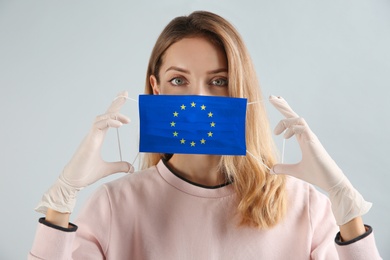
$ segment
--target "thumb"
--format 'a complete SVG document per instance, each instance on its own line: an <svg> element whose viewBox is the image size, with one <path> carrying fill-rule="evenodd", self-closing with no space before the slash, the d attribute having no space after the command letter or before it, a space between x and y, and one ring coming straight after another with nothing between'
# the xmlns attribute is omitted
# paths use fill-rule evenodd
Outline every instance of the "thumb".
<svg viewBox="0 0 390 260"><path fill-rule="evenodd" d="M107 163L107 171L105 171L106 173L104 177L108 176L112 174L121 172L130 173L134 172L134 168L130 163L123 161L119 161L117 162L111 162Z"/></svg>
<svg viewBox="0 0 390 260"><path fill-rule="evenodd" d="M272 167L271 172L273 174L285 174L293 176L296 176L299 171L298 170L298 165L296 164L276 164Z"/></svg>

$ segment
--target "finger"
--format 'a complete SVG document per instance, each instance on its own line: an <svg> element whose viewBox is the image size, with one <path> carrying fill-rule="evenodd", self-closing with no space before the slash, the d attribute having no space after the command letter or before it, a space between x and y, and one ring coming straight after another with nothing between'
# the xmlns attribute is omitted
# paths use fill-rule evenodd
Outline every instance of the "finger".
<svg viewBox="0 0 390 260"><path fill-rule="evenodd" d="M110 118L106 119L95 122L95 127L100 130L104 130L110 127L118 128L122 126L123 125L120 121L113 119Z"/></svg>
<svg viewBox="0 0 390 260"><path fill-rule="evenodd" d="M306 126L294 125L285 132L284 137L285 139L289 139L290 138L294 135L300 135L308 131Z"/></svg>
<svg viewBox="0 0 390 260"><path fill-rule="evenodd" d="M126 116L122 114L118 113L113 113L109 114L106 114L100 115L96 117L95 122L111 118L119 121L124 124L126 124L130 122L132 120Z"/></svg>
<svg viewBox="0 0 390 260"><path fill-rule="evenodd" d="M282 97L278 97L271 95L269 98L270 103L280 112L287 118L299 117L298 114L296 114L288 104Z"/></svg>
<svg viewBox="0 0 390 260"><path fill-rule="evenodd" d="M294 126L300 125L305 126L306 124L305 120L302 118L288 118L280 121L275 128L274 131L275 134L278 135L284 132L285 130L290 128Z"/></svg>
<svg viewBox="0 0 390 260"><path fill-rule="evenodd" d="M126 116L122 114L117 114L116 120L117 120L124 124L127 124L131 121L130 118L129 118Z"/></svg>
<svg viewBox="0 0 390 260"><path fill-rule="evenodd" d="M106 173L104 177L116 173L124 172L126 173L130 173L134 172L134 168L130 163L123 161L119 161L121 162L110 162L106 164Z"/></svg>
<svg viewBox="0 0 390 260"><path fill-rule="evenodd" d="M285 174L290 175L296 177L299 172L298 168L298 164L275 164L271 169L270 173L275 174Z"/></svg>
<svg viewBox="0 0 390 260"><path fill-rule="evenodd" d="M128 96L128 95L127 91L124 91L120 92L111 104L109 108L107 109L107 113L115 113L119 112L119 111L123 105L125 103Z"/></svg>

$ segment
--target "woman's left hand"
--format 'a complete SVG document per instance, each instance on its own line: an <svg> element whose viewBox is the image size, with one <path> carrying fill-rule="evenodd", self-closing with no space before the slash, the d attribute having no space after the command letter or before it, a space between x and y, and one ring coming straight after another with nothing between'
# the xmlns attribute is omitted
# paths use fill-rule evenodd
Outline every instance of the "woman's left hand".
<svg viewBox="0 0 390 260"><path fill-rule="evenodd" d="M284 136L286 139L295 135L302 153L302 160L296 164L278 164L274 165L271 172L275 174L285 174L290 175L317 186L330 194L329 195L332 204L332 209L338 224L341 225L346 223L355 217L365 214L371 208L371 203L366 202L357 190L351 184L338 166L326 151L316 136L311 130L303 118L301 118L295 113L284 99L280 97L271 96L270 101L286 118L280 121L273 132L277 135L285 132Z"/></svg>

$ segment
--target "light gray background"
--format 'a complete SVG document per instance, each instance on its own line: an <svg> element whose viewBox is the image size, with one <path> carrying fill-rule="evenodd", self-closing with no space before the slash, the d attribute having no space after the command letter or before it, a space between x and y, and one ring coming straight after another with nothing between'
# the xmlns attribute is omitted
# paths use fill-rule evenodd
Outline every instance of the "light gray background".
<svg viewBox="0 0 390 260"><path fill-rule="evenodd" d="M94 117L103 112L119 91L128 90L133 99L142 92L147 62L153 45L162 28L174 17L200 9L214 11L231 21L241 33L252 55L261 83L265 97L271 94L283 96L298 113L306 120L345 173L366 199L373 202L373 208L363 219L374 228L378 246L385 260L390 258L389 242L390 238L389 174L390 48L390 4L388 0L339 0L326 1L314 0L238 1L234 0L216 1L185 1L181 0L159 1L14 1L0 0L0 100L1 122L0 149L1 153L0 198L2 229L0 233L0 259L24 259L32 243L39 214L33 210L42 194L55 180L89 129ZM138 120L136 102L128 102L122 111L133 119L133 124L120 129L124 158L133 161L137 152ZM118 160L115 131L110 131L102 153L107 160ZM291 162L299 160L300 154L294 141L287 141L286 161ZM97 185L118 176L105 179L81 192L75 214ZM267 104L273 127L281 119L280 115ZM281 138L275 137L277 144L281 147Z"/></svg>

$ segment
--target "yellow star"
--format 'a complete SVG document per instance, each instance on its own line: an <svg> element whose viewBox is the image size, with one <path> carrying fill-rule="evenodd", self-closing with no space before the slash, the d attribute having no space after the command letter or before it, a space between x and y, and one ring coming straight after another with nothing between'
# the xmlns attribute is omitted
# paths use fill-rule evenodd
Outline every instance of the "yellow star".
<svg viewBox="0 0 390 260"><path fill-rule="evenodd" d="M193 101L191 104L191 107L195 107L196 105L195 101L194 103Z"/></svg>
<svg viewBox="0 0 390 260"><path fill-rule="evenodd" d="M183 110L187 109L186 108L186 107L183 103L181 106L182 111Z"/></svg>
<svg viewBox="0 0 390 260"><path fill-rule="evenodd" d="M200 139L201 144L205 144L206 142L206 140L202 138L201 141Z"/></svg>
<svg viewBox="0 0 390 260"><path fill-rule="evenodd" d="M192 148L193 147L194 147L196 143L193 141L190 143Z"/></svg>
<svg viewBox="0 0 390 260"><path fill-rule="evenodd" d="M209 133L208 131L208 137L212 137L213 135L214 134L210 131Z"/></svg>
<svg viewBox="0 0 390 260"><path fill-rule="evenodd" d="M173 121L170 123L171 127L175 127L175 124L177 124Z"/></svg>
<svg viewBox="0 0 390 260"><path fill-rule="evenodd" d="M186 140L182 138L180 141L181 144L185 144L185 142Z"/></svg>
<svg viewBox="0 0 390 260"><path fill-rule="evenodd" d="M201 110L205 110L206 108L205 104L204 106L203 104L201 107Z"/></svg>
<svg viewBox="0 0 390 260"><path fill-rule="evenodd" d="M216 123L215 125L215 122L212 122L210 123L211 127L215 127Z"/></svg>
<svg viewBox="0 0 390 260"><path fill-rule="evenodd" d="M178 115L179 113L175 111L174 114L173 112L174 117L178 117Z"/></svg>
<svg viewBox="0 0 390 260"><path fill-rule="evenodd" d="M211 113L210 111L208 114L208 117L212 117L213 115L212 111Z"/></svg>
<svg viewBox="0 0 390 260"><path fill-rule="evenodd" d="M173 132L173 136L176 137L178 136L178 132L174 131L176 132Z"/></svg>

